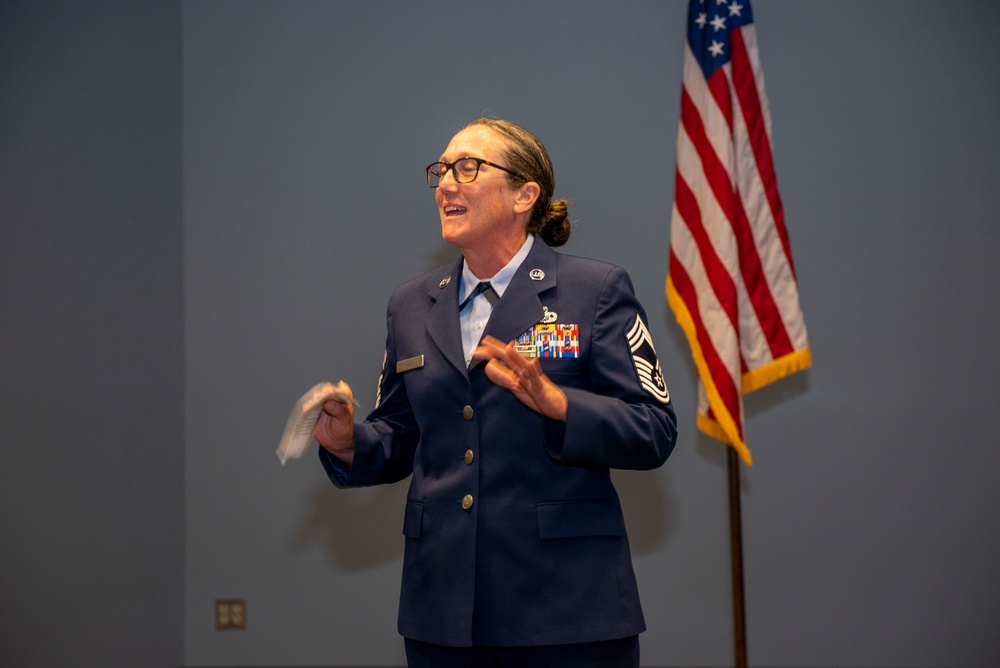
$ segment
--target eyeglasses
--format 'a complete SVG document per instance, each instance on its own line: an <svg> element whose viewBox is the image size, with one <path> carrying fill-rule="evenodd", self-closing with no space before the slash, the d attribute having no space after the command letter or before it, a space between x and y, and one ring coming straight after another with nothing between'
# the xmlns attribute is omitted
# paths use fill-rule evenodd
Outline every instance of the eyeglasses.
<svg viewBox="0 0 1000 668"><path fill-rule="evenodd" d="M529 180L518 173L484 159L468 157L458 159L454 163L440 162L434 162L426 167L427 179L427 185L431 188L437 188L442 178L451 170L457 183L470 183L477 178L481 165L485 164L503 171L525 181Z"/></svg>

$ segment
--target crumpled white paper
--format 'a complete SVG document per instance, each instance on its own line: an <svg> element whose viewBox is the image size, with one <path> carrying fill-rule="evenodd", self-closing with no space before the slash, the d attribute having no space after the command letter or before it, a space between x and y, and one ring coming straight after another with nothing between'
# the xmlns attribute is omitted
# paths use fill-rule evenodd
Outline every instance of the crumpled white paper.
<svg viewBox="0 0 1000 668"><path fill-rule="evenodd" d="M359 403L350 396L348 386L341 380L336 385L329 382L320 382L304 394L296 403L292 409L276 453L283 466L288 460L300 458L310 444L314 428L324 403L331 399L344 403L353 402L357 407Z"/></svg>

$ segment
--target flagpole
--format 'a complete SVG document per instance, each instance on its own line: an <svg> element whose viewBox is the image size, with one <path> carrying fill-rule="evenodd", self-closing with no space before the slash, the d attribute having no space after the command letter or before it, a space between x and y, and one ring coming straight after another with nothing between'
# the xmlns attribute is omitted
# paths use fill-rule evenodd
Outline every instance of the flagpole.
<svg viewBox="0 0 1000 668"><path fill-rule="evenodd" d="M732 590L734 625L734 647L736 668L747 668L745 615L741 520L739 459L734 448L726 446L727 455L729 505Z"/></svg>

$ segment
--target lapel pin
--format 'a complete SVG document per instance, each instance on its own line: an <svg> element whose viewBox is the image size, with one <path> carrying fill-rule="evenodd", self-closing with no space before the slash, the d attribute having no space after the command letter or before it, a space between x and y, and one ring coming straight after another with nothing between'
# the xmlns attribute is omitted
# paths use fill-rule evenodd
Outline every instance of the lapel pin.
<svg viewBox="0 0 1000 668"><path fill-rule="evenodd" d="M530 271L529 275L532 280L539 281L545 278L545 271L536 268Z"/></svg>
<svg viewBox="0 0 1000 668"><path fill-rule="evenodd" d="M448 276L441 280L439 284L439 288L443 289L444 288L450 283L452 277Z"/></svg>

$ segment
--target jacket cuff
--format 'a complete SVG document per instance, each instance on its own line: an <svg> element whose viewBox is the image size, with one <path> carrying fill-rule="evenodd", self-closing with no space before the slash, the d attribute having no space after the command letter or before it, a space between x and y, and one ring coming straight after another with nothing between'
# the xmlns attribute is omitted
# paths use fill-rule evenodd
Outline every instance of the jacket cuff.
<svg viewBox="0 0 1000 668"><path fill-rule="evenodd" d="M561 458L565 441L566 427L566 423L557 420L545 419L544 424L544 441L546 450L551 456L557 460Z"/></svg>
<svg viewBox="0 0 1000 668"><path fill-rule="evenodd" d="M319 449L319 457L324 468L328 476L335 486L339 488L347 487L352 467L330 453L321 446Z"/></svg>

